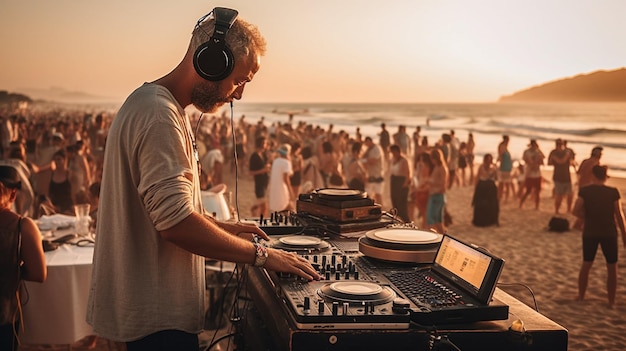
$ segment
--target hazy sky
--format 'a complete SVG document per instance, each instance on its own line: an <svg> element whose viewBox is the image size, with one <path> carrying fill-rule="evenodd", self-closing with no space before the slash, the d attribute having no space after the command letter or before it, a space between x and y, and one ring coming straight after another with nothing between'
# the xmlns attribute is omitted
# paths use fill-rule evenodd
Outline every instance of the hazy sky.
<svg viewBox="0 0 626 351"><path fill-rule="evenodd" d="M197 19L216 6L232 7L239 11L240 16L257 25L268 41L268 51L254 81L247 86L243 101L254 102L491 102L504 95L544 82L602 69L611 70L626 66L626 0L620 0L334 0L237 0L207 1L185 0L0 0L0 90L17 91L21 88L41 88L60 87L69 90L122 98L143 82L156 79L167 73L181 61Z"/></svg>

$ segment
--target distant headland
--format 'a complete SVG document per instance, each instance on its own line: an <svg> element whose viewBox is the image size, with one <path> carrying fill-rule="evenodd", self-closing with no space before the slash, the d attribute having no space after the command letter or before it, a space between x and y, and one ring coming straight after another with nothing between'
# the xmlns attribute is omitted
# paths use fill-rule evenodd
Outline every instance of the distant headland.
<svg viewBox="0 0 626 351"><path fill-rule="evenodd" d="M609 71L601 70L587 74L583 74L568 78L564 78L546 83L500 97L499 102L626 102L626 68Z"/></svg>

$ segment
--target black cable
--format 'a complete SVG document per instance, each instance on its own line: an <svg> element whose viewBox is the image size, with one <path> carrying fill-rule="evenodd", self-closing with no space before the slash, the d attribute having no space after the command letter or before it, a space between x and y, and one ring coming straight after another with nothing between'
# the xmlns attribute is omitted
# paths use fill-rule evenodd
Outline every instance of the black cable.
<svg viewBox="0 0 626 351"><path fill-rule="evenodd" d="M528 286L524 284L520 283L504 283L500 282L502 283L497 283L497 285L498 287L503 286L519 286L523 287L528 290L532 298L534 306L535 311L538 312L540 312L539 311L535 295L532 289Z"/></svg>

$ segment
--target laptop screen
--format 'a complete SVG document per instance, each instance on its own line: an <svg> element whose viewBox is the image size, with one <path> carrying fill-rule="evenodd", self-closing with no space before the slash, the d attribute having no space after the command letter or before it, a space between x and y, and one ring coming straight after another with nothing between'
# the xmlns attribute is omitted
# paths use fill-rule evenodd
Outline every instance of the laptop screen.
<svg viewBox="0 0 626 351"><path fill-rule="evenodd" d="M488 303L492 295L503 266L504 261L500 258L496 257L485 250L474 245L469 245L448 235L444 235L434 261L433 270L439 274L447 278L471 294L480 301L484 303Z"/></svg>

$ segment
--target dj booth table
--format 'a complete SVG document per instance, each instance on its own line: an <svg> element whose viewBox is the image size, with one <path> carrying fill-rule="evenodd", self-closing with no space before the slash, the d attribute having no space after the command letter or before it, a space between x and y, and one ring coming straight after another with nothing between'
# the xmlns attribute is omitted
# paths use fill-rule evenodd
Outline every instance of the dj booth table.
<svg viewBox="0 0 626 351"><path fill-rule="evenodd" d="M247 322L251 324L256 323L260 325L249 325L247 334L258 334L253 342L247 342L247 346L253 350L316 350L383 350L387 349L400 350L429 350L429 342L431 338L431 332L417 326L406 329L392 330L367 329L349 330L336 329L310 330L298 329L289 314L285 303L276 292L264 269L252 268L248 270L249 292L260 319ZM497 288L494 297L509 305L509 320L480 322L464 325L455 325L440 327L437 331L438 335L449 339L460 351L483 350L548 350L552 351L567 350L568 334L566 329L537 312L505 292ZM523 320L527 334L523 335L509 331L509 327L517 319ZM259 330L264 328L268 331L270 338L265 335L259 336ZM456 350L442 347L438 350Z"/></svg>

